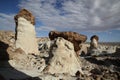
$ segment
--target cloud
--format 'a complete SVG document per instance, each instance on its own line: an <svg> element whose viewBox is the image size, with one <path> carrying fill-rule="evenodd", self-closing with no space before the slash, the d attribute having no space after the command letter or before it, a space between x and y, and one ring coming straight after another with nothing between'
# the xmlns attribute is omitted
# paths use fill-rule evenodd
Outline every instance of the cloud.
<svg viewBox="0 0 120 80"><path fill-rule="evenodd" d="M0 13L0 30L14 30L15 29L15 25L14 22L15 24L14 19L14 14L8 14Z"/></svg>
<svg viewBox="0 0 120 80"><path fill-rule="evenodd" d="M33 0L22 0L20 4L19 5L20 8L25 8L31 11L36 17L38 22L40 22L45 26L47 26L47 29L45 28L43 29L49 30L50 30L50 28L58 30L63 30L80 31L103 31L108 30L119 29L120 27L120 1L118 0ZM42 30L43 28L42 26L40 30ZM49 26L49 29L48 28Z"/></svg>
<svg viewBox="0 0 120 80"><path fill-rule="evenodd" d="M55 30L57 29L45 26L39 26L41 27L36 27L36 31L39 31L37 32L42 31L48 31Z"/></svg>
<svg viewBox="0 0 120 80"><path fill-rule="evenodd" d="M78 31L76 32L85 31L103 31L116 30L120 30L120 0L20 0L22 1L18 4L19 8L25 8L31 11L36 18L37 24L36 30L39 31L47 31L54 30L67 31L65 30L72 31ZM0 30L14 30L15 26L14 21L14 15L16 14L8 14L0 13L0 21L1 25L0 26Z"/></svg>

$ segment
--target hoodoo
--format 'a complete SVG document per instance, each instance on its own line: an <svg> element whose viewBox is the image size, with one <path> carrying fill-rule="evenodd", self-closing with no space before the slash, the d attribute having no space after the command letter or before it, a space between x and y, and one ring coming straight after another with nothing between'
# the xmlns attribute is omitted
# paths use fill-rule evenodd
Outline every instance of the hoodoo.
<svg viewBox="0 0 120 80"><path fill-rule="evenodd" d="M80 34L79 34L75 32L69 32L71 31L67 32L62 32L54 31L50 31L49 36L50 40L54 40L56 38L61 37L73 43L75 52L78 54L76 55L80 55L79 50L80 52L81 46L80 48L80 44L85 42L87 40L87 36Z"/></svg>
<svg viewBox="0 0 120 80"><path fill-rule="evenodd" d="M98 43L99 37L97 35L93 35L90 40L91 40L90 47L92 49L97 49L98 45Z"/></svg>
<svg viewBox="0 0 120 80"><path fill-rule="evenodd" d="M35 26L34 27L35 23L35 19L33 15L32 16L32 12L31 14L28 10L25 9L23 9L14 17L16 25L15 34L15 44L16 48L20 48L25 51L26 54L38 54L38 46L36 37Z"/></svg>
<svg viewBox="0 0 120 80"><path fill-rule="evenodd" d="M67 40L63 39L65 38L60 37L56 38L54 41L53 39L53 43L51 47L51 51L49 53L51 56L49 59L48 65L49 64L44 70L44 72L51 73L51 74L62 73L67 73L71 75L76 75L74 74L78 71L80 71L81 74L83 74L81 67L81 63L79 58L75 55L74 47L72 43Z"/></svg>

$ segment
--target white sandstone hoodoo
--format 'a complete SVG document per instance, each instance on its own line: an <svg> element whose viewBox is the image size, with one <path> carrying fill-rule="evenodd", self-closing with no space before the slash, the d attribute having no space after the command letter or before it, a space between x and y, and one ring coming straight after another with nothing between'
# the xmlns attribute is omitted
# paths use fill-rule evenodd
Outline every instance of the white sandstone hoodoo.
<svg viewBox="0 0 120 80"><path fill-rule="evenodd" d="M50 58L48 64L49 64L44 70L44 72L51 73L51 74L60 73L67 73L71 75L75 75L76 72L79 71L83 74L82 70L81 69L80 59L79 59L75 53L73 44L70 42L61 37L59 37L55 39L53 45L52 43L52 47L50 53L50 54L54 56Z"/></svg>
<svg viewBox="0 0 120 80"><path fill-rule="evenodd" d="M93 35L90 40L91 40L90 47L92 49L97 49L98 47L98 43L99 37L97 35Z"/></svg>
<svg viewBox="0 0 120 80"><path fill-rule="evenodd" d="M28 11L26 9L23 9L14 17L16 25L15 33L16 31L15 36L15 44L16 48L20 48L25 51L26 54L34 54L38 55L38 46L36 37L35 28L34 23L35 25L35 19L33 15Z"/></svg>
<svg viewBox="0 0 120 80"><path fill-rule="evenodd" d="M89 55L94 56L98 56L99 55L101 51L99 51L98 47L98 43L99 37L97 35L93 35L90 40L91 40L90 45L89 52L88 50L89 54Z"/></svg>

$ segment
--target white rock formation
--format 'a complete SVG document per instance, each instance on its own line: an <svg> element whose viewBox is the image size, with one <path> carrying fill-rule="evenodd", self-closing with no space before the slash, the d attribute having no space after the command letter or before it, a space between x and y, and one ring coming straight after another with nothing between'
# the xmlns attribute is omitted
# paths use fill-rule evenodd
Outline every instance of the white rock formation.
<svg viewBox="0 0 120 80"><path fill-rule="evenodd" d="M99 37L97 35L93 35L90 39L91 40L90 45L90 47L88 51L89 55L96 56L98 56L101 52L98 48L98 43Z"/></svg>
<svg viewBox="0 0 120 80"><path fill-rule="evenodd" d="M99 37L97 35L93 35L90 40L91 40L90 44L90 48L93 49L97 49L98 47L98 43Z"/></svg>
<svg viewBox="0 0 120 80"><path fill-rule="evenodd" d="M46 64L45 65L45 60L38 55L38 56L33 55L29 54L30 55L25 54L25 53L22 49L18 48L19 49L16 49L14 53L16 55L13 55L11 60L9 60L9 64L16 69L27 70L33 70L39 72L40 72L45 68Z"/></svg>
<svg viewBox="0 0 120 80"><path fill-rule="evenodd" d="M87 55L88 51L88 49L89 45L83 43L79 45L81 46L80 52L81 57L82 56Z"/></svg>
<svg viewBox="0 0 120 80"><path fill-rule="evenodd" d="M54 42L52 46L52 48L50 52L52 53L49 53L53 55L53 57L51 57L49 61L49 65L46 67L44 71L48 73L54 74L55 73L67 73L71 75L75 75L76 72L79 71L82 73L81 66L79 59L76 54L74 50L74 47L72 43L60 37L58 37L58 38L54 40Z"/></svg>
<svg viewBox="0 0 120 80"><path fill-rule="evenodd" d="M26 10L24 9L22 10L21 10L19 14L15 16L16 26L16 44L15 42L16 48L20 48L24 50L26 54L36 54L37 56L38 52L38 46L36 37L35 28L34 24L32 24L32 21L29 21L33 18L30 17L33 15ZM28 20L29 18L30 20ZM28 15L29 14L31 15Z"/></svg>
<svg viewBox="0 0 120 80"><path fill-rule="evenodd" d="M39 45L40 56L43 57L49 57L49 53L51 45L51 41L46 41L48 42L40 42Z"/></svg>
<svg viewBox="0 0 120 80"><path fill-rule="evenodd" d="M91 47L96 48L98 47L98 43L96 39L93 39L91 42Z"/></svg>

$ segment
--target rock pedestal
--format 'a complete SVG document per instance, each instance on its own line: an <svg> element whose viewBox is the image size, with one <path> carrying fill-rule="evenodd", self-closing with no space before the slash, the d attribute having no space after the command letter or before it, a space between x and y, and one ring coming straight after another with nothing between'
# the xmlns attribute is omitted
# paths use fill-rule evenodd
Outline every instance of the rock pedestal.
<svg viewBox="0 0 120 80"><path fill-rule="evenodd" d="M51 56L52 54L52 56L49 60L48 65L45 69L44 71L52 74L59 73L67 73L71 75L75 75L76 72L79 71L82 73L81 66L79 59L75 53L74 48L72 43L64 39L64 38L59 37L55 39L53 44L52 45L50 53Z"/></svg>
<svg viewBox="0 0 120 80"><path fill-rule="evenodd" d="M27 54L38 54L38 46L36 37L35 28L34 23L35 25L34 17L30 12L25 9L22 9L14 18L15 20L16 26L15 33L16 31L15 38L15 44L16 48L20 48Z"/></svg>
<svg viewBox="0 0 120 80"><path fill-rule="evenodd" d="M98 49L98 43L99 37L97 35L93 35L90 40L91 40L90 44L89 55L96 56L97 56L101 53L100 52Z"/></svg>
<svg viewBox="0 0 120 80"><path fill-rule="evenodd" d="M97 35L93 35L90 40L91 40L90 47L92 49L97 49L98 47L98 43L99 37Z"/></svg>

